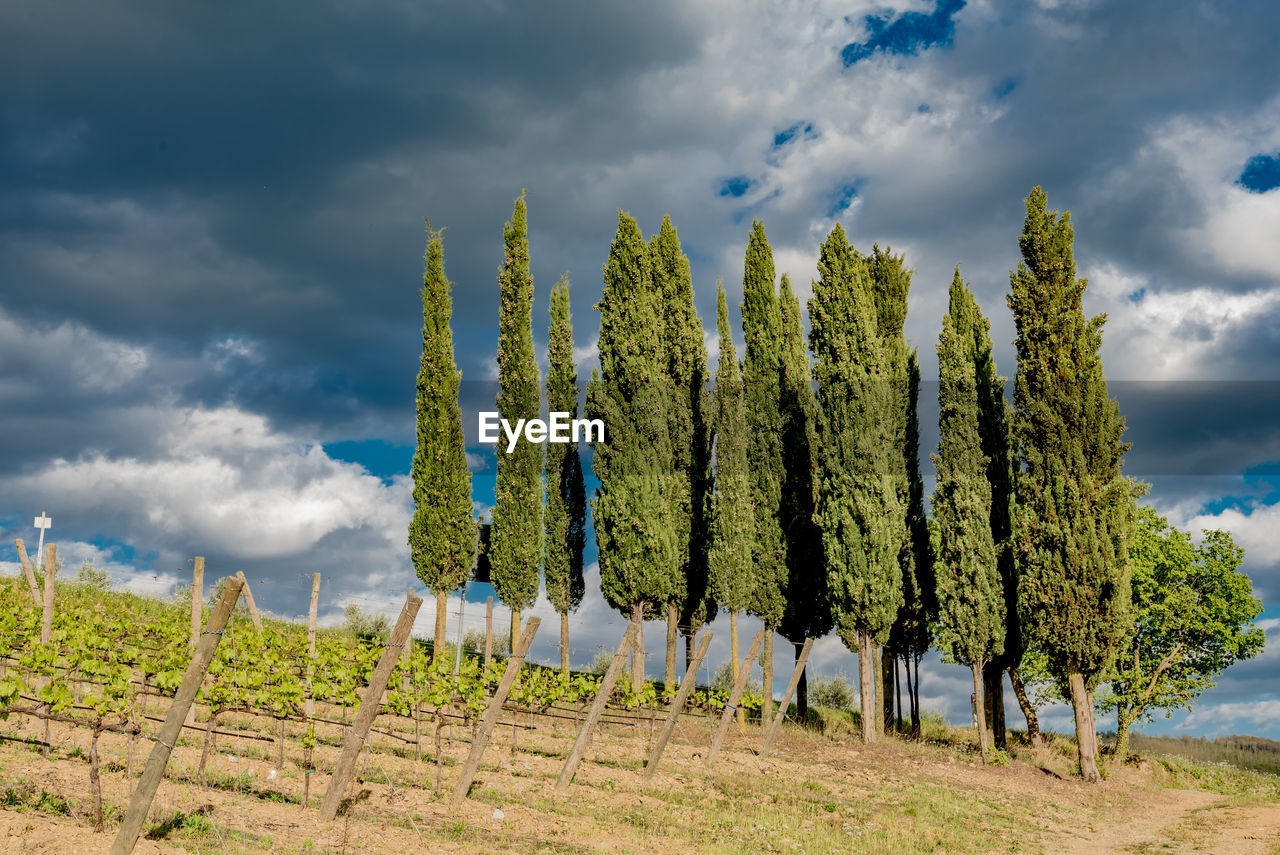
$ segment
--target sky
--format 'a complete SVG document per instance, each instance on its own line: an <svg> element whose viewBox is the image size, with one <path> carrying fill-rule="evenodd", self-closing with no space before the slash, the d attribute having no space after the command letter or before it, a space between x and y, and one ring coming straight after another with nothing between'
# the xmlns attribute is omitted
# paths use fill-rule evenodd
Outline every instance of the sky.
<svg viewBox="0 0 1280 855"><path fill-rule="evenodd" d="M990 317L1000 371L1014 375L1013 324L1005 302L1028 190L1043 185L1051 207L1071 212L1087 313L1107 313L1102 356L1134 444L1125 471L1152 484L1146 501L1191 531L1223 527L1247 550L1244 567L1265 607L1266 652L1227 671L1191 712L1158 719L1151 732L1280 736L1280 67L1278 4L983 0L593 3L315 3L253 7L155 2L53 4L14 0L0 5L0 475L0 536L37 541L31 518L45 510L67 573L89 560L133 590L165 596L189 576L191 556L207 556L206 579L244 570L262 607L285 617L305 614L312 572L322 572L321 620L338 623L346 603L394 614L414 579L406 545L426 218L444 231L456 355L468 401L492 400L502 228L522 187L528 190L536 349L545 366L548 289L564 271L570 275L579 371L595 365L601 270L621 209L636 215L647 235L670 213L692 265L696 302L715 361L714 282L722 277L738 325L743 253L753 218L764 221L778 266L807 300L820 241L840 221L857 247L890 246L915 270L905 333L921 353L927 464L937 337L956 265ZM587 568L588 597L571 621L573 660L582 665L618 643L623 621L602 601L594 563ZM968 674L933 657L925 665L921 701L958 722L968 719ZM465 421L478 514L492 502L494 456ZM816 644L810 674L855 673L856 660L835 637ZM543 596L532 611L545 621L532 658L558 662L552 610ZM463 626L482 627L487 585L469 588ZM661 628L648 626L650 673L661 673ZM727 621L716 622L711 662L727 657ZM1069 710L1053 706L1042 715L1048 727L1070 729ZM416 623L420 635L432 627L434 602L427 600ZM0 556L0 574L18 572L13 550ZM779 689L792 653L778 644Z"/></svg>

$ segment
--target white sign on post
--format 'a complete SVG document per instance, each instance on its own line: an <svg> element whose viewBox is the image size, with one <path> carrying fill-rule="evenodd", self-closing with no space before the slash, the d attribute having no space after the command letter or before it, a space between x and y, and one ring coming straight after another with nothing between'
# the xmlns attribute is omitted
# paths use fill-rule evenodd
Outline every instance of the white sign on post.
<svg viewBox="0 0 1280 855"><path fill-rule="evenodd" d="M45 531L51 527L52 519L42 510L42 514L34 519L33 525L40 530L39 537L39 543L37 551L37 570L43 569L44 551L44 543Z"/></svg>

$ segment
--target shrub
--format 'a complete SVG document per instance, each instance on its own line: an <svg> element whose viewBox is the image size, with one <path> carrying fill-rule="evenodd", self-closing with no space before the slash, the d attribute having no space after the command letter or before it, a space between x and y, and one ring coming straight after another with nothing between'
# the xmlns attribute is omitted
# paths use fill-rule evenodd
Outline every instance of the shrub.
<svg viewBox="0 0 1280 855"><path fill-rule="evenodd" d="M839 710L854 711L859 705L858 694L843 671L838 671L834 676L817 678L809 681L808 688L808 699L810 704Z"/></svg>

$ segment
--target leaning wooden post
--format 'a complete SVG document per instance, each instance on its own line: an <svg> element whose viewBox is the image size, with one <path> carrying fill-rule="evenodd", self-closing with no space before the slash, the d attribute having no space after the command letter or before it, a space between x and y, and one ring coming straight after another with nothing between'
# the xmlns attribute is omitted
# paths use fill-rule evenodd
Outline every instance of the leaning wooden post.
<svg viewBox="0 0 1280 855"><path fill-rule="evenodd" d="M342 798L355 767L357 758L379 709L391 672L410 633L422 600L410 594L407 599L365 692L353 724L346 734L341 754L321 804L320 818L324 823L334 820Z"/></svg>
<svg viewBox="0 0 1280 855"><path fill-rule="evenodd" d="M41 645L50 643L54 603L54 579L57 567L56 562L56 545L51 543L45 546L43 607L41 635Z"/></svg>
<svg viewBox="0 0 1280 855"><path fill-rule="evenodd" d="M528 619L516 649L511 654L503 677L483 715L467 759L452 795L451 804L454 808L461 803L468 793L493 730L498 722L505 702L540 624L540 618L535 616Z"/></svg>
<svg viewBox="0 0 1280 855"><path fill-rule="evenodd" d="M309 609L308 626L308 638L307 695L305 703L305 714L310 719L314 714L314 701L312 689L315 655L316 657L316 627L318 596L321 579L320 572L313 575Z"/></svg>
<svg viewBox="0 0 1280 855"><path fill-rule="evenodd" d="M791 698L797 687L812 647L813 638L806 638L795 664L795 669L782 699L777 713L770 725L761 746L759 756L764 757L769 754L786 714Z"/></svg>
<svg viewBox="0 0 1280 855"><path fill-rule="evenodd" d="M627 657L633 650L640 627L639 621L633 619L630 623L604 677L594 700L555 786L555 791L564 791L572 780L577 768L591 741L593 731L604 709L624 666Z"/></svg>
<svg viewBox="0 0 1280 855"><path fill-rule="evenodd" d="M754 637L744 660L738 672L738 676L723 712L721 720L708 752L706 763L708 770L713 769L721 745L727 733L742 694L743 694L751 667L755 660L764 635L763 628Z"/></svg>
<svg viewBox="0 0 1280 855"><path fill-rule="evenodd" d="M194 649L200 639L200 634L202 618L204 557L196 557L193 561L193 578L191 595L190 648Z"/></svg>
<svg viewBox="0 0 1280 855"><path fill-rule="evenodd" d="M654 747L647 764L644 777L647 781L655 774L666 745L675 729L678 717L683 708L689 694L695 686L697 670L704 658L712 636L712 632L708 631L703 633L693 657L689 664L663 729Z"/></svg>
<svg viewBox="0 0 1280 855"><path fill-rule="evenodd" d="M134 848L188 711L198 691L243 586L239 579L229 577L224 584L220 599L198 644L154 745L141 778L132 796L127 812L110 851L110 855L129 855Z"/></svg>
<svg viewBox="0 0 1280 855"><path fill-rule="evenodd" d="M15 544L20 561L34 605L40 605L42 601L38 583L28 555L26 551L23 539L17 537Z"/></svg>
<svg viewBox="0 0 1280 855"><path fill-rule="evenodd" d="M493 635L493 596L488 596L486 606L486 632L484 654L484 664L486 671L490 663L492 657Z"/></svg>
<svg viewBox="0 0 1280 855"><path fill-rule="evenodd" d="M249 611L251 620L255 628L260 630L262 626L261 620L252 591L251 587L242 571L238 571L237 576L243 584L244 595Z"/></svg>

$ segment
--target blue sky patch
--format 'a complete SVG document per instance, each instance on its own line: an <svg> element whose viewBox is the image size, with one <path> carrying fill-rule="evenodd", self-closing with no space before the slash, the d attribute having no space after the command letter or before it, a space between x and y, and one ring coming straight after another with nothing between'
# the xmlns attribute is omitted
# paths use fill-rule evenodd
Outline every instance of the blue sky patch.
<svg viewBox="0 0 1280 855"><path fill-rule="evenodd" d="M772 148L777 149L781 148L799 136L807 136L812 133L813 127L812 123L798 123L775 134Z"/></svg>
<svg viewBox="0 0 1280 855"><path fill-rule="evenodd" d="M1258 155L1251 158L1245 166L1237 182L1241 186L1254 193L1264 193L1280 187L1280 153L1273 155Z"/></svg>
<svg viewBox="0 0 1280 855"><path fill-rule="evenodd" d="M865 42L848 44L840 51L843 63L846 68L880 51L898 55L915 55L923 50L936 45L951 45L954 35L954 15L965 6L965 0L939 0L933 13L908 12L896 17L891 14L879 16L867 16L865 20L868 36Z"/></svg>
<svg viewBox="0 0 1280 855"><path fill-rule="evenodd" d="M363 465L367 471L389 483L394 476L410 473L415 449L411 446L395 445L380 439L342 441L324 444L323 448L326 454L333 459Z"/></svg>
<svg viewBox="0 0 1280 855"><path fill-rule="evenodd" d="M1000 100L1008 96L1018 87L1020 80L1017 76L1010 76L1000 81L992 90L992 95L996 100Z"/></svg>
<svg viewBox="0 0 1280 855"><path fill-rule="evenodd" d="M860 182L856 181L845 184L839 188L833 196L833 204L826 214L830 218L835 218L844 213L847 208L858 195L858 186Z"/></svg>
<svg viewBox="0 0 1280 855"><path fill-rule="evenodd" d="M724 197L738 198L744 195L749 190L752 185L751 180L746 176L740 175L730 177L723 180L719 192L719 196Z"/></svg>

